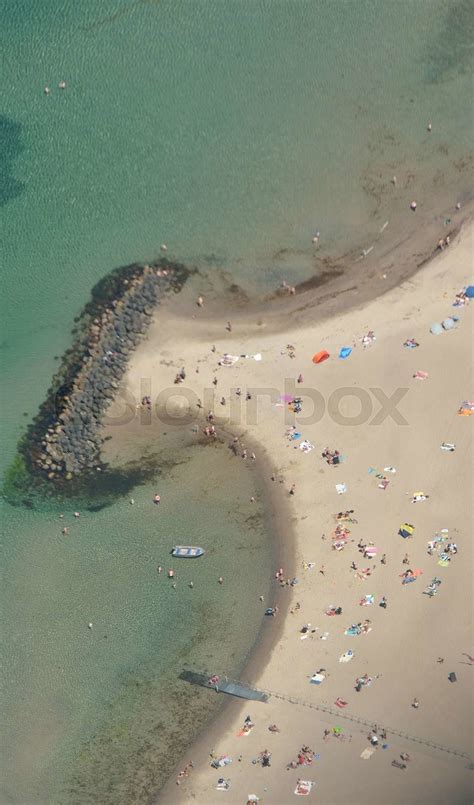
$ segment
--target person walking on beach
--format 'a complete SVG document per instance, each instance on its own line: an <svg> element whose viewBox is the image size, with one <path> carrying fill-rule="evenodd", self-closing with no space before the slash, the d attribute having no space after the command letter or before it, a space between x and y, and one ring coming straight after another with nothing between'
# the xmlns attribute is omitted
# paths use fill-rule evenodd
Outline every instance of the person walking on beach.
<svg viewBox="0 0 474 805"><path fill-rule="evenodd" d="M383 554L383 555L380 561L382 562L380 563L386 565L386 554Z"/></svg>
<svg viewBox="0 0 474 805"><path fill-rule="evenodd" d="M409 557L406 553L403 559L402 564L407 565L409 564Z"/></svg>
<svg viewBox="0 0 474 805"><path fill-rule="evenodd" d="M230 321L228 321L226 327L226 329L229 333L232 332L232 326Z"/></svg>
<svg viewBox="0 0 474 805"><path fill-rule="evenodd" d="M292 496L294 496L296 491L296 485L294 484L292 484L291 489L290 487L289 494Z"/></svg>

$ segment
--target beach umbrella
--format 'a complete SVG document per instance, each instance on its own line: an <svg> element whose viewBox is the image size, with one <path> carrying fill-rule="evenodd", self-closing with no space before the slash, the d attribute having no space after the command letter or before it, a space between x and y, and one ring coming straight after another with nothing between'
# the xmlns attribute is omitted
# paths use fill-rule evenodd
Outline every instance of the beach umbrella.
<svg viewBox="0 0 474 805"><path fill-rule="evenodd" d="M465 293L466 297L470 298L474 298L474 286L472 285L471 285L466 288Z"/></svg>
<svg viewBox="0 0 474 805"><path fill-rule="evenodd" d="M352 348L346 347L342 347L339 353L339 358L344 359L345 359L351 354L352 350Z"/></svg>
<svg viewBox="0 0 474 805"><path fill-rule="evenodd" d="M312 359L312 362L316 364L322 363L330 357L329 353L325 350L322 350L314 355Z"/></svg>
<svg viewBox="0 0 474 805"><path fill-rule="evenodd" d="M403 523L400 527L398 534L404 538L407 538L412 536L414 532L414 526L410 524L406 523Z"/></svg>
<svg viewBox="0 0 474 805"><path fill-rule="evenodd" d="M443 328L441 324L439 323L435 323L431 325L430 330L431 333L437 335L441 334L443 332Z"/></svg>

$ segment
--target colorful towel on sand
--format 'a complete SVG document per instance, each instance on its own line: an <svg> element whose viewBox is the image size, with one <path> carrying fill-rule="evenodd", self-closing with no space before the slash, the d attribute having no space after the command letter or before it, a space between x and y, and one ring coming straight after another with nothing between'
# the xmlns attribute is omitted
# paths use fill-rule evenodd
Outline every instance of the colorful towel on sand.
<svg viewBox="0 0 474 805"><path fill-rule="evenodd" d="M304 780L299 780L294 791L294 794L300 796L307 796L310 794L312 787L316 784L312 781Z"/></svg>

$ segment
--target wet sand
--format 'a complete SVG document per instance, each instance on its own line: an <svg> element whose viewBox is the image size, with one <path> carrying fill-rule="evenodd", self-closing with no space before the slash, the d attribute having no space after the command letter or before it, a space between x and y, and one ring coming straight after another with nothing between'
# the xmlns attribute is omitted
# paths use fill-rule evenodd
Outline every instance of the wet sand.
<svg viewBox="0 0 474 805"><path fill-rule="evenodd" d="M231 703L189 752L195 768L179 787L173 778L159 796L159 802L245 802L249 792L268 802L289 803L298 778L316 781L309 798L326 803L470 802L472 735L469 711L471 679L471 551L470 463L472 419L456 415L461 402L472 397L471 368L472 305L453 309L454 294L471 280L473 224L466 224L456 241L409 279L366 304L360 304L323 321L310 293L293 298L299 308L283 315L248 312L233 320L230 334L224 327L232 315L223 306L220 317L198 308L188 288L175 305L162 309L133 358L126 379L126 390L139 401L145 379L154 400L165 389L187 398L167 400L176 415L201 398L205 414L211 407L226 430L244 435L239 444L255 450L258 468L263 450L278 479L269 483L271 495L288 510L294 530L284 543L294 555L292 565L284 566L285 578L295 573L300 583L280 591L279 616L263 626L277 638L272 651L266 643L257 649L244 677L260 687L301 703L271 697L267 704ZM295 421L299 433L316 447L306 455L284 435L292 421L279 396L285 392L303 396L303 412ZM427 553L427 542L444 527L460 551L445 568ZM356 519L344 551L331 549L335 512L354 508ZM388 745L365 760L359 756L369 745L367 725L357 719L386 728ZM397 406L404 425L387 416L377 425L380 400L390 398L397 389L407 389ZM285 768L304 744L319 754L310 767ZM461 318L457 328L438 336L430 335L430 325L454 314ZM325 447L337 448L346 459L340 466L329 466L320 456ZM209 766L209 753L231 755L234 763L218 772ZM217 366L224 352L237 356L261 353L261 362L242 357L233 367ZM371 632L354 637L343 634L347 626L370 618ZM312 417L311 388L321 395L326 409L321 417ZM390 485L382 490L370 468L382 469L395 466L397 473L384 473ZM373 560L363 558L356 545L372 541L379 551ZM413 584L402 585L400 575L409 567L424 572ZM273 752L270 769L251 762L264 748ZM249 737L236 737L247 713L256 723ZM434 575L443 580L435 598L422 594ZM397 535L401 522L415 524L414 538L406 540ZM323 737L324 728L343 727L346 740ZM367 673L374 678L371 686L355 692L355 679ZM322 666L328 671L321 686L309 684L309 677ZM126 438L127 425L108 444L112 455ZM326 348L332 357L320 365L312 364L312 355ZM404 751L412 757L404 770L390 765ZM454 755L395 733L426 740L459 753ZM303 642L299 630L308 621L318 630ZM377 340L364 350L359 338L373 329ZM232 781L226 793L214 788L220 775ZM342 616L328 617L324 612L331 604L342 606ZM364 581L351 567L351 562L372 572ZM174 376L185 365L186 382L174 387ZM412 505L411 495L421 490L430 498ZM374 606L361 607L358 602L368 593L374 596ZM343 346L354 347L347 361L336 357ZM402 346L406 338L415 338L421 346L409 350ZM456 443L455 453L439 450L443 441ZM348 648L355 652L348 664L337 661ZM347 483L347 493L338 496L334 484ZM412 378L417 370L430 373L426 381ZM331 709L326 713L304 706L303 702ZM267 727L275 721L282 731L272 735ZM339 711L335 705L338 696L349 704ZM389 601L386 610L377 606L383 595ZM315 562L313 570L304 570L302 562ZM288 613L297 601L302 605L296 614ZM265 608L255 590L255 607ZM334 394L342 388L338 412ZM418 710L410 706L415 696L421 702ZM252 389L252 400L245 402L245 390ZM448 682L450 671L456 672L457 682ZM293 359L286 348L290 342L295 347ZM372 296L382 287L373 281ZM294 482L296 495L287 494ZM295 384L301 372L305 383ZM156 436L164 426L157 421ZM409 566L401 561L409 553Z"/></svg>

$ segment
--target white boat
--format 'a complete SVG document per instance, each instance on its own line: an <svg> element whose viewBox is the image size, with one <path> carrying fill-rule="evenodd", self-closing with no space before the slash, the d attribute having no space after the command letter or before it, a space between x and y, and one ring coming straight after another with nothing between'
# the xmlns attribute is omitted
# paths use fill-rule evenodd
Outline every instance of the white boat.
<svg viewBox="0 0 474 805"><path fill-rule="evenodd" d="M172 549L171 553L174 557L181 558L197 558L205 554L204 548L197 546L176 546Z"/></svg>

